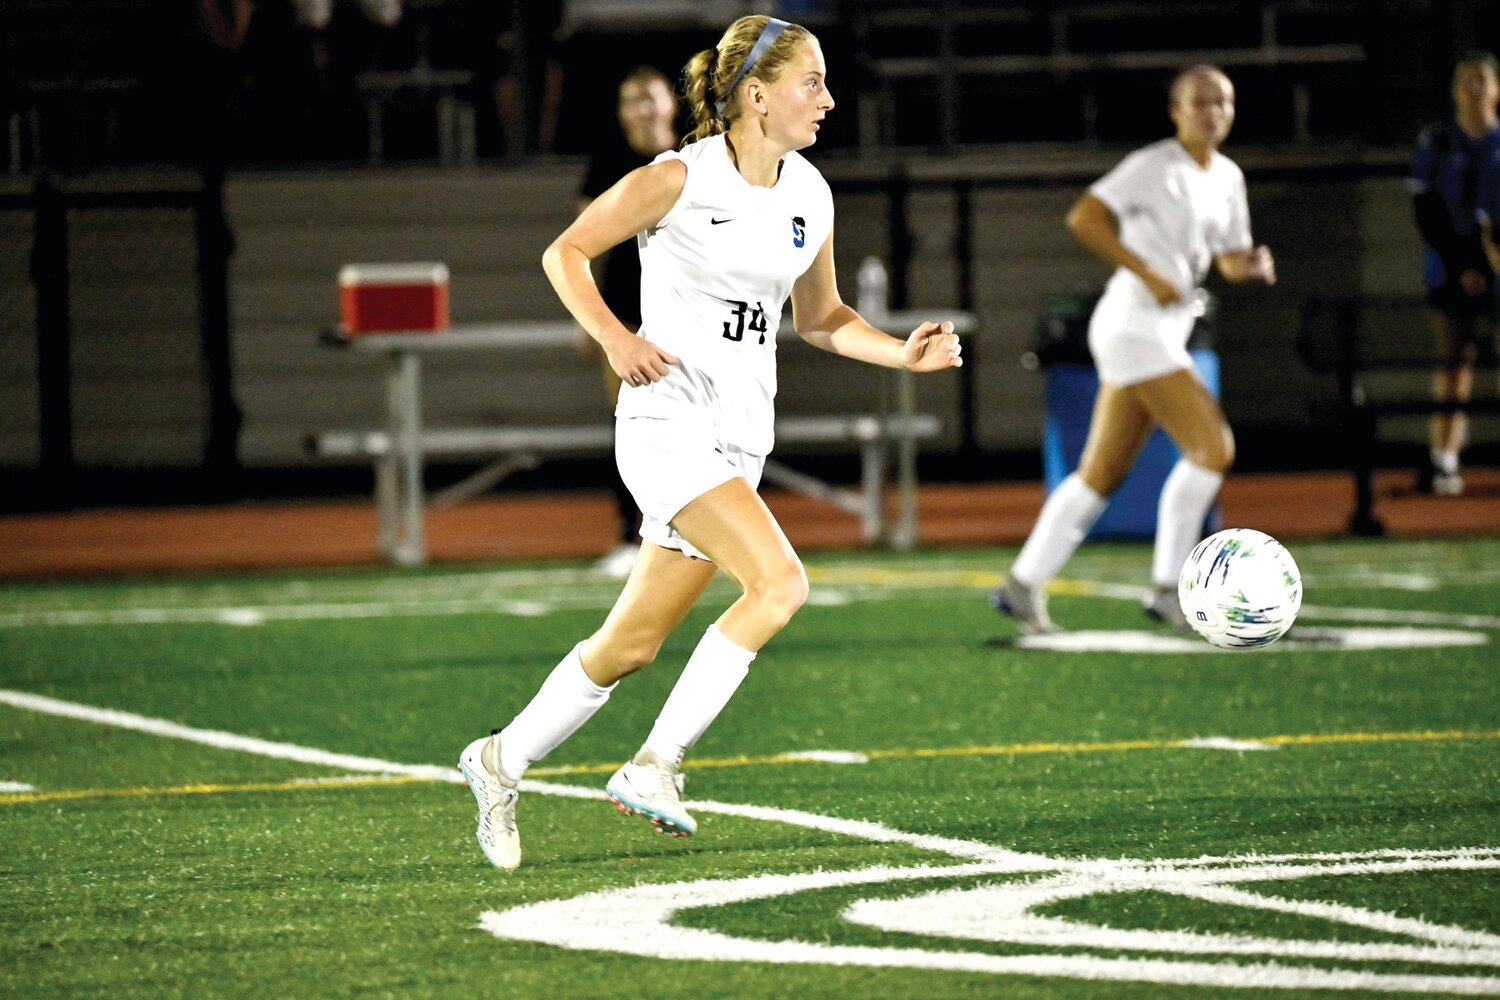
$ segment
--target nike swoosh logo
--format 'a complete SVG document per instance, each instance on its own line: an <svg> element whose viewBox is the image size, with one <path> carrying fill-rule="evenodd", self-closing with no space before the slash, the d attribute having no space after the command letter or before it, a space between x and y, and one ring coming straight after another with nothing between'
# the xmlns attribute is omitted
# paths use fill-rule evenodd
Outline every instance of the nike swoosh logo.
<svg viewBox="0 0 1500 1000"><path fill-rule="evenodd" d="M734 218L719 219L711 217L710 222L711 225L717 225L734 221Z"/></svg>

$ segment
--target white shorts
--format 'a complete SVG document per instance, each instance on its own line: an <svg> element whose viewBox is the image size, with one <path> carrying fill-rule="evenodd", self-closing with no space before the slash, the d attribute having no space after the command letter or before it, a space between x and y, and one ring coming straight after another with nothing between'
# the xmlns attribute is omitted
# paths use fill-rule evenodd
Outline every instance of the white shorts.
<svg viewBox="0 0 1500 1000"><path fill-rule="evenodd" d="M1192 370L1194 366L1186 345L1201 305L1192 297L1187 302L1164 307L1156 303L1142 283L1112 281L1096 307L1090 321L1088 343L1100 381L1117 386L1132 385L1182 369Z"/></svg>
<svg viewBox="0 0 1500 1000"><path fill-rule="evenodd" d="M753 490L758 487L766 457L751 455L730 444L718 441L707 420L637 416L616 418L615 453L620 476L642 513L641 538L659 546L680 551L693 558L712 561L678 532L671 522L691 501L735 477L744 478Z"/></svg>

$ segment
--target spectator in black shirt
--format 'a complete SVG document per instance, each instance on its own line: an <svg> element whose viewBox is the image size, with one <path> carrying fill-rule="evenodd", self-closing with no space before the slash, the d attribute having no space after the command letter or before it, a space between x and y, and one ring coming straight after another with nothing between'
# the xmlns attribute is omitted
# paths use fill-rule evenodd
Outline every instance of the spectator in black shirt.
<svg viewBox="0 0 1500 1000"><path fill-rule="evenodd" d="M617 114L621 129L620 139L601 148L591 159L581 188L580 212L629 171L647 164L677 144L676 130L677 100L668 78L656 68L644 66L631 70L618 85ZM625 325L637 330L641 322L640 299L641 272L638 250L632 240L613 248L596 277L604 300ZM628 576L638 550L640 512L616 473L612 485L620 518L621 543L596 564L596 570L620 580ZM621 382L591 337L580 335L580 348L601 364L607 397L613 407Z"/></svg>

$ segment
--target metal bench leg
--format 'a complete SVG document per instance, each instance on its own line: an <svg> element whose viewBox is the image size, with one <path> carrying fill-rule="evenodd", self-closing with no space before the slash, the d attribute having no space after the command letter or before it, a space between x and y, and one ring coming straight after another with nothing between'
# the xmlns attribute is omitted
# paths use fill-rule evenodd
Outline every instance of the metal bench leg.
<svg viewBox="0 0 1500 1000"><path fill-rule="evenodd" d="M1377 537L1386 533L1383 524L1373 512L1374 497L1372 480L1376 439L1376 418L1366 410L1356 409L1347 416L1352 439L1350 443L1351 469L1355 482L1356 508L1350 522L1350 532L1356 535L1368 537Z"/></svg>
<svg viewBox="0 0 1500 1000"><path fill-rule="evenodd" d="M403 351L393 354L388 380L389 451L392 456L393 508L389 557L399 565L420 565L426 558L423 534L423 458L421 450L420 361L414 352Z"/></svg>
<svg viewBox="0 0 1500 1000"><path fill-rule="evenodd" d="M916 406L916 390L913 373L903 370L898 372L897 390L897 410L899 422L894 433L896 452L896 468L895 473L898 502L898 515L889 540L893 548L909 551L916 544L917 526L917 442L913 423Z"/></svg>
<svg viewBox="0 0 1500 1000"><path fill-rule="evenodd" d="M885 476L885 440L879 438L862 443L861 447L862 457L861 485L862 505L862 537L867 544L881 541L884 531L883 516L883 488Z"/></svg>
<svg viewBox="0 0 1500 1000"><path fill-rule="evenodd" d="M398 545L399 498L396 462L393 449L388 448L376 458L374 463L375 483L375 496L377 515L377 541L379 553L389 560L396 561Z"/></svg>

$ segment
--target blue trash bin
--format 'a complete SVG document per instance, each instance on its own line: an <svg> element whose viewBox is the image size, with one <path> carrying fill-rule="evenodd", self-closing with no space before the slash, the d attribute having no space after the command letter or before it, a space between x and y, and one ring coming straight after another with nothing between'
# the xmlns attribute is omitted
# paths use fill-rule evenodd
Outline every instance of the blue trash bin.
<svg viewBox="0 0 1500 1000"><path fill-rule="evenodd" d="M1036 330L1036 346L1030 361L1047 374L1047 403L1043 442L1044 480L1049 493L1077 467L1086 439L1098 380L1087 345L1087 327L1100 292L1090 290L1047 298ZM1180 453L1160 428L1151 435L1131 471L1087 537L1091 539L1154 539L1157 505L1162 486ZM1202 382L1217 399L1220 391L1219 361L1211 343L1218 302L1209 292L1198 290L1204 308L1188 341L1189 352ZM1217 529L1221 518L1216 504L1205 519L1205 534Z"/></svg>
<svg viewBox="0 0 1500 1000"><path fill-rule="evenodd" d="M1087 434L1098 381L1093 365L1060 363L1047 366L1047 406L1043 440L1044 478L1049 493L1077 467ZM1133 468L1087 536L1091 539L1154 539L1158 500L1164 481L1179 457L1178 451L1165 433L1158 429L1149 438ZM1206 387L1217 397L1219 393L1219 359L1211 348L1200 347L1190 351L1195 366ZM1205 532L1217 530L1219 516L1216 504L1205 523Z"/></svg>

